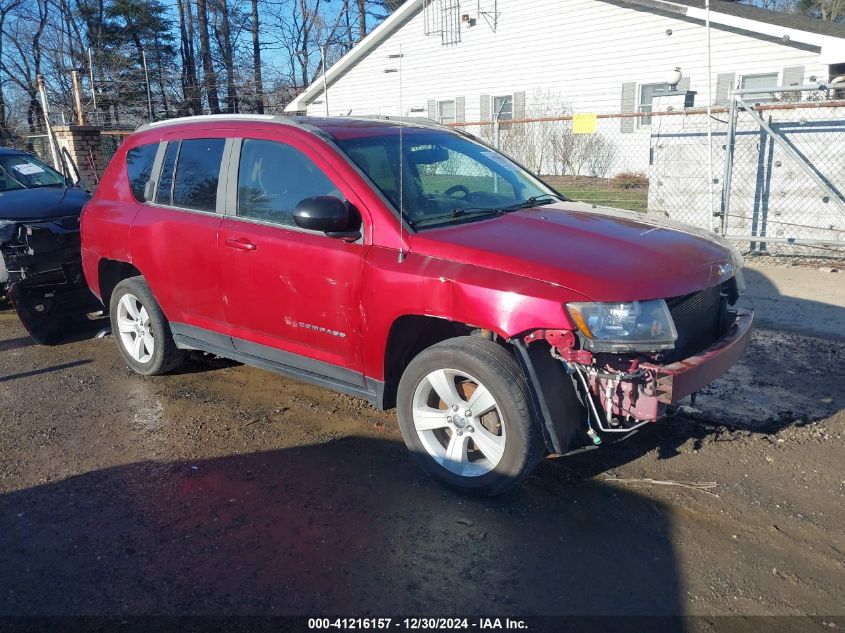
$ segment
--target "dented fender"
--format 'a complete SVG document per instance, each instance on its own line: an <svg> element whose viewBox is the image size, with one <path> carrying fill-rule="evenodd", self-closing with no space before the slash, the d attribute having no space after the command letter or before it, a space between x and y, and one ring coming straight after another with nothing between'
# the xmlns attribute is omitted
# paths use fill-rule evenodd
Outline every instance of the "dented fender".
<svg viewBox="0 0 845 633"><path fill-rule="evenodd" d="M397 320L406 316L428 316L466 324L473 327L492 331L502 338L511 339L525 332L540 328L555 329L569 329L573 327L563 306L567 301L584 301L586 297L567 288L509 273L409 252L400 264L395 249L374 247L368 254L363 272L362 297L362 336L364 371L366 375L378 380L384 380L384 362L390 329Z"/></svg>

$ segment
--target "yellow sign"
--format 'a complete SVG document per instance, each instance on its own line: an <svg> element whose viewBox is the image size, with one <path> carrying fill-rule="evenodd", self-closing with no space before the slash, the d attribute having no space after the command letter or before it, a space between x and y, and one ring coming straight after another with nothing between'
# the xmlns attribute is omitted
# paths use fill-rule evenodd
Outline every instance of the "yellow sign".
<svg viewBox="0 0 845 633"><path fill-rule="evenodd" d="M572 134L594 134L597 130L597 115L594 113L583 113L581 114L574 114L572 121Z"/></svg>

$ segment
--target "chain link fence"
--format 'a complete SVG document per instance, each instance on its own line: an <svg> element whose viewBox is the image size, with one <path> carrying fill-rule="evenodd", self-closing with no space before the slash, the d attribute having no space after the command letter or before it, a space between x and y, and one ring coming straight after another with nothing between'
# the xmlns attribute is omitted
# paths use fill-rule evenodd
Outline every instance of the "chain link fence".
<svg viewBox="0 0 845 633"><path fill-rule="evenodd" d="M116 152L121 143L133 132L128 130L110 130L101 132L103 167L108 164Z"/></svg>
<svg viewBox="0 0 845 633"><path fill-rule="evenodd" d="M514 120L482 121L454 124L490 143L536 173L562 193L575 200L661 216L720 233L735 242L744 252L815 256L845 256L845 91L810 86L791 87L788 91L750 94L739 89L732 92L726 105L712 108L708 119L707 110L685 108L684 94L668 94L657 98L648 111L626 113L558 114L545 109L540 116ZM49 139L43 125L35 125L35 133L16 134L12 144L53 163ZM102 165L95 166L101 173L131 129L101 129Z"/></svg>
<svg viewBox="0 0 845 633"><path fill-rule="evenodd" d="M685 109L683 95L669 95L656 102L653 111L626 113L567 114L495 122L485 121L454 124L495 146L542 177L546 182L572 199L661 216L717 232L734 241L744 252L813 256L845 257L845 103L838 93L814 86L756 95L731 94L728 105L711 108L708 145L708 112L704 109Z"/></svg>

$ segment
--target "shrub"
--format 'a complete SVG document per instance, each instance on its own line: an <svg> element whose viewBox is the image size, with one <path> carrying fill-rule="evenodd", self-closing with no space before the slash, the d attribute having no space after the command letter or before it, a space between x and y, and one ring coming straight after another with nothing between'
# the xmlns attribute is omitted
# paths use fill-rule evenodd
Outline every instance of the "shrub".
<svg viewBox="0 0 845 633"><path fill-rule="evenodd" d="M648 177L645 174L636 172L621 172L612 178L611 182L614 187L622 189L640 189L647 188L649 183Z"/></svg>

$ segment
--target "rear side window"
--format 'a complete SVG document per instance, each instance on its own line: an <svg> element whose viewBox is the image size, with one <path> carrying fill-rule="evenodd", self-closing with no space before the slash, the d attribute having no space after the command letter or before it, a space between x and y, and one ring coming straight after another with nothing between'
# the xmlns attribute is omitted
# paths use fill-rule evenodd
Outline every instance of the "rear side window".
<svg viewBox="0 0 845 633"><path fill-rule="evenodd" d="M147 183L151 176L153 165L158 148L158 143L137 146L128 151L126 157L126 163L127 173L132 193L135 199L140 202L144 202L144 191Z"/></svg>
<svg viewBox="0 0 845 633"><path fill-rule="evenodd" d="M178 156L173 184L172 204L177 207L201 211L214 212L216 207L217 190L225 139L194 139L182 141Z"/></svg>
<svg viewBox="0 0 845 633"><path fill-rule="evenodd" d="M157 190L156 199L157 204L172 205L172 200L173 176L180 145L180 141L173 141L168 142Z"/></svg>

